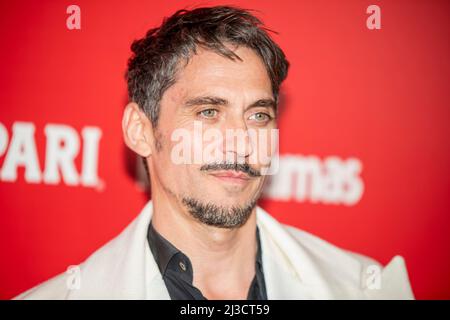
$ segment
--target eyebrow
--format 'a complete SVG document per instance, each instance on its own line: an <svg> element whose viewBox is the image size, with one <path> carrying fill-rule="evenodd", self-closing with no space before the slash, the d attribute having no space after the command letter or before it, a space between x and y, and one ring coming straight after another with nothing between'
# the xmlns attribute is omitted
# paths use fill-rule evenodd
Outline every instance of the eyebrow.
<svg viewBox="0 0 450 320"><path fill-rule="evenodd" d="M225 99L219 97L213 96L200 96L198 97L190 98L183 104L187 107L191 107L205 105L218 105L229 106L229 101ZM245 110L255 107L268 107L272 108L276 113L277 109L277 105L274 99L270 98L260 99L254 102L247 106Z"/></svg>

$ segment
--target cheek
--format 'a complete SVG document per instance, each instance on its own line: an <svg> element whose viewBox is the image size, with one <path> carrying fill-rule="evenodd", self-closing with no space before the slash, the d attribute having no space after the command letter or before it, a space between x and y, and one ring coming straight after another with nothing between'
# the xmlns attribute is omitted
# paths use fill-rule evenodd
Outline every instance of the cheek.
<svg viewBox="0 0 450 320"><path fill-rule="evenodd" d="M195 170L199 171L199 168L194 168L194 164L179 162L181 161L185 161L186 149L181 148L182 152L179 152L180 148L179 141L172 141L167 135L163 135L163 140L161 141L162 149L154 155L153 160L156 168L157 168L160 179L165 182L165 184L173 186L184 185L189 181L195 172Z"/></svg>
<svg viewBox="0 0 450 320"><path fill-rule="evenodd" d="M264 166L269 166L272 158L277 157L278 151L278 146L279 140L278 129L275 128L271 129L265 129L256 131L252 134L251 138L253 150L249 160L251 165L255 165L259 167Z"/></svg>
<svg viewBox="0 0 450 320"><path fill-rule="evenodd" d="M162 181L168 181L168 176L172 180L171 176L175 175L177 169L177 165L172 161L171 156L171 151L173 147L173 143L170 138L170 136L165 133L159 132L155 133L155 146L156 152L152 153L151 160L153 163L153 165L157 171L158 175Z"/></svg>

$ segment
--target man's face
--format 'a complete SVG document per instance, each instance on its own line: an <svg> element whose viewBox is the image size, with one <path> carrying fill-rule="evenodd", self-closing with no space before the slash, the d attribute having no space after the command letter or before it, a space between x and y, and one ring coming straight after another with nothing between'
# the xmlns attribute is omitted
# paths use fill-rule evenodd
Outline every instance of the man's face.
<svg viewBox="0 0 450 320"><path fill-rule="evenodd" d="M152 188L158 187L173 196L197 218L207 224L230 228L238 226L245 222L262 190L265 175L260 175L261 169L267 167L267 163L261 163L261 157L255 155L263 148L265 153L274 152L270 133L272 129L276 129L276 108L269 77L263 62L250 48L239 47L233 51L243 60L231 60L211 51L199 48L188 64L177 73L176 83L165 92L161 100L159 118L155 133L159 146L158 151L153 153L149 161L152 183ZM257 140L262 131L267 139ZM182 144L184 152L179 153ZM249 130L258 135L250 135ZM184 161L180 162L180 156Z"/></svg>

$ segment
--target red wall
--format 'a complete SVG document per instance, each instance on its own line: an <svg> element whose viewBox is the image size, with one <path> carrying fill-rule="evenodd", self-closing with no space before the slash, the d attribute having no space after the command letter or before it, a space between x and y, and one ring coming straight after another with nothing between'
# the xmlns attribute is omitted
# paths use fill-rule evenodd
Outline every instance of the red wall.
<svg viewBox="0 0 450 320"><path fill-rule="evenodd" d="M281 221L302 228L345 248L371 256L386 264L395 253L405 257L416 298L450 298L449 137L449 18L450 6L448 1L228 1L203 1L202 4L234 4L262 11L259 15L270 28L280 33L274 37L284 50L291 64L289 76L284 86L283 107L280 124L280 151L282 159L292 154L301 167L304 157L316 157L316 164L324 165L329 157L336 157L344 162L355 158L363 167L357 178L364 188L354 203L315 201L312 196L278 198L269 193L260 204ZM145 194L133 178L135 158L124 147L121 134L121 114L126 101L126 86L123 78L132 40L144 35L146 30L159 24L161 19L183 6L200 3L193 1L9 1L0 4L0 89L0 138L3 125L3 149L0 154L0 298L9 298L81 261L124 228L136 215L146 200ZM75 172L82 173L86 142L82 137L83 127L95 127L103 133L97 145L99 181L92 185L82 179L71 184L69 177L52 184L50 178L34 181L25 175L25 169L19 165L16 179L4 173L9 151L14 159L12 144L13 126L22 123L35 130L34 139L25 143L31 153L36 145L37 163L42 173L52 158L47 152L50 137L44 131L55 125L65 125L64 131L80 141L80 149L75 158ZM81 9L81 30L68 30L66 7L76 3ZM376 3L381 9L381 30L368 30L366 7Z"/></svg>

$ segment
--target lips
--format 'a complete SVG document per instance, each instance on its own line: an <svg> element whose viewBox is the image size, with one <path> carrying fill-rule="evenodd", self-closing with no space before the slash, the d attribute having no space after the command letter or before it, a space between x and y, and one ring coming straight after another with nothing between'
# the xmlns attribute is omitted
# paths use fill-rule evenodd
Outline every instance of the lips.
<svg viewBox="0 0 450 320"><path fill-rule="evenodd" d="M250 178L246 173L235 171L218 171L210 174L217 178L218 178L223 181L233 182L238 183L243 183L249 180Z"/></svg>

